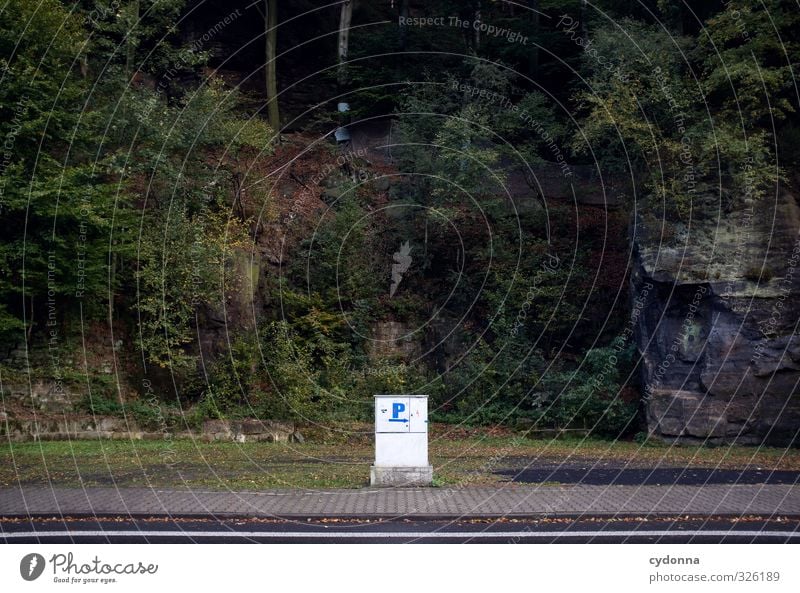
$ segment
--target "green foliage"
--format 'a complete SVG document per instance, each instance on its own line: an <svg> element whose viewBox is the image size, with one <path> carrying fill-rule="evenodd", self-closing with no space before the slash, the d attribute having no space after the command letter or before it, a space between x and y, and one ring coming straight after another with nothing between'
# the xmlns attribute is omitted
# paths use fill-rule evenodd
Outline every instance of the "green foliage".
<svg viewBox="0 0 800 593"><path fill-rule="evenodd" d="M159 93L142 88L125 88L119 105L105 107L114 111L106 116L112 121L110 142L114 145L130 147L137 157L129 162L128 152L120 150L114 156L120 185L129 193L145 199L143 211L135 222L140 231L135 241L136 268L134 276L137 297L134 304L141 331L140 344L149 361L160 366L188 372L197 362L192 349L198 318L206 309L222 309L224 297L242 284L241 270L233 264L233 255L247 245L247 222L230 214L243 212L237 196L241 176L256 156L270 150L273 134L263 120L241 114L239 94L224 89L217 81L210 80L172 105Z"/></svg>
<svg viewBox="0 0 800 593"><path fill-rule="evenodd" d="M155 405L147 401L136 399L127 402L123 402L106 394L96 393L90 396L85 397L77 407L94 416L111 416L124 417L135 422L138 427L147 430L162 430L175 424L175 411L159 405Z"/></svg>
<svg viewBox="0 0 800 593"><path fill-rule="evenodd" d="M0 133L14 149L8 152L0 172L0 223L7 229L0 251L0 338L7 339L24 328L22 317L47 320L54 313L59 325L80 307L88 318L106 315L116 296L137 289L145 351L151 361L166 365L172 352L179 367L187 362L180 348L189 342L195 308L221 294L232 279L223 280L224 260L242 240L242 225L235 221L229 223L220 212L231 203L233 181L258 153L269 149L273 133L261 119L241 113L239 96L212 80L172 104L162 92L128 84L128 77L105 67L95 89L85 75L85 59L119 59L114 48L121 37L137 61L144 52L162 68L178 58L167 39L183 2L128 1L117 7L100 1L87 8L87 19L66 12L58 2L48 0L37 10L26 2L11 0L1 14L0 48L5 74L0 90ZM133 205L144 200L145 212L137 214ZM83 22L96 31L90 42ZM220 152L216 164L208 156L214 149ZM184 68L196 63L181 60ZM25 311L18 305L26 297Z"/></svg>
<svg viewBox="0 0 800 593"><path fill-rule="evenodd" d="M205 62L206 55L180 46L178 42L178 20L187 0L85 0L86 22L94 37L96 62L104 70L122 68L127 78L137 71L161 75L170 71L176 73Z"/></svg>
<svg viewBox="0 0 800 593"><path fill-rule="evenodd" d="M6 149L0 174L0 224L5 229L0 253L0 338L7 338L23 327L22 318L37 318L45 310L60 322L81 304L89 316L103 312L102 303L119 288L118 280L109 271L109 262L115 262L127 222L125 196L118 196L105 177L108 162L95 153L101 134L83 122L80 108L87 96L87 87L77 70L86 50L86 38L78 17L65 11L59 2L48 0L36 6L21 0L11 0L0 14L0 52L4 74L0 90L0 133ZM19 306L26 299L25 311Z"/></svg>
<svg viewBox="0 0 800 593"><path fill-rule="evenodd" d="M322 334L317 334L314 342L301 339L293 328L285 320L268 325L263 337L265 361L269 378L272 384L274 395L270 408L275 417L312 421L328 418L335 408L342 410L345 406L337 406L344 403L339 385L330 385L328 390L322 382L325 375L337 373L337 366L343 361L331 358L331 353L338 347Z"/></svg>
<svg viewBox="0 0 800 593"><path fill-rule="evenodd" d="M384 289L382 285L386 276L384 262L378 257L385 251L382 234L354 188L347 188L337 202L320 217L320 221L315 233L303 242L303 250L295 260L292 275L299 285L306 283L329 303L341 302L348 304L367 298L373 298Z"/></svg>
<svg viewBox="0 0 800 593"><path fill-rule="evenodd" d="M468 73L462 80L450 73L443 79L430 77L421 84L417 84L401 99L399 135L405 145L398 151L402 167L433 175L433 184L439 207L448 204L447 195L459 201L471 195L476 198L503 193L508 170L529 167L544 160L554 160L552 146L554 141L558 144L565 130L544 95L537 91L525 92L517 85L518 79L511 69L502 65L467 59L462 68Z"/></svg>
<svg viewBox="0 0 800 593"><path fill-rule="evenodd" d="M702 212L701 206L719 204L725 209L739 207L764 195L767 186L777 181L772 148L774 141L762 125L771 114L780 120L793 110L786 96L790 86L788 62L777 46L777 35L765 31L767 20L775 17L778 28L791 27L797 18L796 10L788 9L783 2L771 2L772 13L731 1L722 12L708 20L707 35L680 36L653 25L626 19L619 28L603 27L594 32L592 53L583 60L587 76L587 90L578 93L585 115L581 123L582 136L577 136L572 146L576 151L598 157L607 170L632 173L643 178L654 209L685 220ZM610 56L614 56L619 69L606 68ZM785 51L796 52L794 45L788 44ZM743 31L749 31L748 37L741 37ZM592 58L599 54L604 61Z"/></svg>
<svg viewBox="0 0 800 593"><path fill-rule="evenodd" d="M371 409L372 395L383 390L403 390L409 387L409 378L414 372L406 365L387 362L373 366L359 354L353 345L338 338L341 330L326 329L326 322L320 312L313 309L293 322L279 321L268 325L262 339L265 366L272 388L266 404L272 417L286 417L311 421L338 419L368 419ZM315 326L319 329L308 333L308 328Z"/></svg>
<svg viewBox="0 0 800 593"><path fill-rule="evenodd" d="M207 370L208 384L204 386L200 401L194 408L195 415L204 418L256 417L267 419L295 419L291 409L283 402L270 384L268 373L270 364L255 333L243 332L233 340L228 352L220 356ZM272 337L272 329L266 328L266 335Z"/></svg>
<svg viewBox="0 0 800 593"><path fill-rule="evenodd" d="M524 356L517 350L517 357L504 356L482 344L471 353L469 360L454 373L449 373L445 380L450 388L458 386L462 392L454 407L450 399L436 402L442 410L433 414L434 420L475 425L506 425L522 422L534 429L582 429L595 436L618 438L636 428L637 406L621 399L622 372L629 371L634 348L598 348L589 350L575 369L566 370L562 361L553 361L548 364L536 352Z"/></svg>
<svg viewBox="0 0 800 593"><path fill-rule="evenodd" d="M342 177L324 196L335 196L312 230L297 224L286 234L287 266L262 274L264 314L257 329L237 330L225 354L212 353L200 374L197 331L225 317L253 270L242 264L255 224L251 181L276 134L235 91L200 71L210 53L182 43L193 34L178 22L201 22L184 0L82 0L69 10L62 2L9 0L0 13L0 134L6 147L0 171L0 341L19 342L46 326L51 310L58 323L112 318L135 332L145 363L171 369L193 406L192 425L207 417L255 416L316 422L369 417L374 392L426 392L432 396L438 418L481 424L526 421L535 427L578 428L613 437L631 428L635 409L619 397L630 362L616 347L598 348L623 320L600 285L598 256L607 257L608 223L542 199L534 174L540 165L599 159L601 172L633 176L646 197L647 216L689 220L703 211L723 212L756 202L783 172L774 168L776 144L786 165L797 161L798 124L791 64L799 62L796 35L800 15L791 0L682 4L665 1L600 0L595 8L577 0L535 2L543 17L502 2L436 0L413 7L416 15L474 17L529 37L527 44L446 24L427 29L396 27L396 8L389 3L360 3L355 12L347 73L353 117L396 111L392 151L405 178L392 180L389 191ZM437 342L452 320L459 336L437 347L424 364L374 353L369 340L376 323L401 320L425 329L425 344ZM108 395L110 386L92 377L96 399L84 405L92 413L133 414L145 425L163 421L162 408L142 402L121 403ZM393 257L402 244L413 261L396 293L388 294ZM506 183L528 182L525 212L509 202ZM325 46L335 60L331 38L286 53L287 65ZM280 44L294 46L300 32L289 17ZM573 15L575 37L558 27L561 14ZM294 182L305 185L302 168L279 167ZM287 2L280 10L291 18L299 8ZM624 260L614 270L623 282ZM283 211L278 199L265 209Z"/></svg>
<svg viewBox="0 0 800 593"><path fill-rule="evenodd" d="M795 3L788 0L767 0L757 3L738 0L725 2L725 9L707 21L706 35L698 36L700 58L704 71L702 81L703 89L712 100L716 114L731 122L741 123L747 130L758 125L769 127L774 119L783 120L797 111L792 102L797 97L792 67L800 58L800 49L795 34L800 23L800 14Z"/></svg>
<svg viewBox="0 0 800 593"><path fill-rule="evenodd" d="M137 272L138 296L135 306L140 318L141 347L151 363L176 369L188 369L196 362L186 347L194 341L197 325L197 316L201 306L224 307L224 296L242 280L230 265L234 250L245 245L245 230L237 220L226 220L225 214L209 212L191 215L185 205L177 204L165 216L161 213L147 218L147 223L143 225L140 246L140 266Z"/></svg>
<svg viewBox="0 0 800 593"><path fill-rule="evenodd" d="M460 310L475 312L462 330L463 353L446 361L432 392L436 418L473 424L508 423L523 419L543 427L582 427L600 434L618 433L637 411L607 395L613 385L591 386L592 373L559 371L564 361L551 360L553 348L580 334L591 288L589 264L591 244L574 245L569 238L575 221L559 208L516 215L502 197L505 178L510 171L530 170L542 162L564 162L569 154L563 143L567 129L543 93L520 91L506 68L474 62L467 81L418 86L403 99L401 112L416 113L411 117L401 116L400 134L407 147L399 151L403 170L426 174L422 182L415 180L421 204L429 208L425 221L410 222L407 227L423 229L430 260L423 263L425 293L436 298L435 276L444 277L446 290L457 283L456 294L447 295L447 313L455 317ZM453 226L463 244L463 266L441 267L452 245ZM572 386L559 394L548 381L552 377L563 385L572 380ZM562 262L558 253L572 253L570 262ZM488 239L482 233L486 225L491 228ZM550 239L542 230L549 227ZM419 234L413 240L423 243Z"/></svg>
<svg viewBox="0 0 800 593"><path fill-rule="evenodd" d="M538 423L552 424L560 428L576 428L587 429L594 435L618 438L635 428L636 406L623 401L621 395L621 376L630 369L634 349L632 345L622 349L623 344L618 342L614 347L597 348L588 350L578 368L572 371L563 371L546 374L543 383L544 391L535 398L532 407L539 414Z"/></svg>
<svg viewBox="0 0 800 593"><path fill-rule="evenodd" d="M273 133L264 121L257 117L248 117L240 111L241 98L237 92L223 89L219 82L211 79L197 89L189 90L176 103L169 103L162 94L143 88L125 88L118 104L104 105L104 117L111 122L109 143L125 148L117 151L114 156L120 182L137 193L144 183L144 196L153 201L158 208L168 209L173 200L184 201L193 213L218 206L232 193L231 178L259 154L270 152ZM136 159L130 159L130 153L135 151Z"/></svg>

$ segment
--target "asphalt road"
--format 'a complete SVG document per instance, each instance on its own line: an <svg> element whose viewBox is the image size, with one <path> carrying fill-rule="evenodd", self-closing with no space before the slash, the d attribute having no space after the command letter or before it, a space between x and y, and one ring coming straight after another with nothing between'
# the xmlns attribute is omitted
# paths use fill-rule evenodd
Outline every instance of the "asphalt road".
<svg viewBox="0 0 800 593"><path fill-rule="evenodd" d="M701 486L715 484L800 484L800 472L765 469L761 468L740 470L686 467L631 468L606 462L600 463L574 462L554 463L536 463L534 467L520 463L515 467L499 470L495 473L508 477L511 481L519 483L548 483L604 485L678 485Z"/></svg>
<svg viewBox="0 0 800 593"><path fill-rule="evenodd" d="M505 520L481 519L451 521L447 520L313 519L238 519L141 517L133 520L122 517L84 518L76 517L61 519L0 518L0 540L9 543L362 543L800 543L800 518L747 517L735 519L722 517L702 518L673 517L643 520L639 518L540 518Z"/></svg>

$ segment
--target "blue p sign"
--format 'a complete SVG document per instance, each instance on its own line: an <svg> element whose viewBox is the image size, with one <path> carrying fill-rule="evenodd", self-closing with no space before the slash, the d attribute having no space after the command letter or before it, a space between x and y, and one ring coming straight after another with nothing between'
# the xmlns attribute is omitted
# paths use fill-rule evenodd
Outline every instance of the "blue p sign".
<svg viewBox="0 0 800 593"><path fill-rule="evenodd" d="M405 403L397 402L392 403L392 418L388 421L393 422L408 422L408 419L402 419L399 417L401 413L405 411L406 407Z"/></svg>

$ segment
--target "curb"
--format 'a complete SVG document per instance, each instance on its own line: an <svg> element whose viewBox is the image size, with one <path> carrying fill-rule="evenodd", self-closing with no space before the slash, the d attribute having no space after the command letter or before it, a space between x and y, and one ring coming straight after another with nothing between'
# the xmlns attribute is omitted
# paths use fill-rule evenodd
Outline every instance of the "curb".
<svg viewBox="0 0 800 593"><path fill-rule="evenodd" d="M379 521L453 521L484 520L488 521L506 519L526 521L546 520L602 521L606 522L610 520L671 521L714 520L729 521L733 519L740 520L745 517L750 521L776 522L781 520L800 521L800 514L778 513L773 515L757 514L735 514L659 513L616 513L612 512L587 514L571 513L555 513L463 514L452 513L448 514L436 513L391 514L387 513L363 514L282 514L278 515L266 514L249 514L220 512L216 513L179 513L171 514L162 512L146 513L125 513L101 512L97 514L82 512L71 512L61 513L55 511L24 514L0 514L0 523L9 520L49 520L54 521L75 520L100 521L124 518L132 520L154 519L187 521L212 519L239 520L269 519L277 521L317 521L323 519L335 519L345 521L360 521L364 520Z"/></svg>

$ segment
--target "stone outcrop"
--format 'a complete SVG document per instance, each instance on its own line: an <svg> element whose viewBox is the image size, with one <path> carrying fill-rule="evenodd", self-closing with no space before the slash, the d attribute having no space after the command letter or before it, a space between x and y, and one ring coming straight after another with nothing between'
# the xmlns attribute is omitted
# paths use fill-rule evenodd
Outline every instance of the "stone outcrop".
<svg viewBox="0 0 800 593"><path fill-rule="evenodd" d="M155 440L165 438L162 432L145 432L133 422L119 417L94 417L82 415L70 415L64 414L59 416L41 415L34 417L18 418L5 413L7 418L0 418L0 440L13 442L74 440L83 439L94 440L99 439L122 440Z"/></svg>
<svg viewBox="0 0 800 593"><path fill-rule="evenodd" d="M52 441L85 439L90 440L104 439L113 440L168 440L178 438L199 439L206 442L220 441L227 442L303 442L304 438L293 424L254 419L228 420L206 420L199 432L188 431L184 428L163 426L161 430L145 430L130 418L69 414L53 415L43 414L35 416L18 417L7 412L0 412L0 442Z"/></svg>
<svg viewBox="0 0 800 593"><path fill-rule="evenodd" d="M660 221L638 213L634 233L635 264L632 276L633 306L637 345L641 356L642 387L649 434L677 442L697 442L788 445L800 443L800 338L797 333L800 308L800 208L794 194L784 191L759 201L693 220L691 227Z"/></svg>
<svg viewBox="0 0 800 593"><path fill-rule="evenodd" d="M244 419L242 420L208 420L203 423L201 438L206 441L232 441L241 443L248 442L302 442L303 438L295 429L293 425L255 419Z"/></svg>
<svg viewBox="0 0 800 593"><path fill-rule="evenodd" d="M18 383L8 383L2 386L2 395L4 404L0 409L4 409L15 404L37 412L54 413L71 412L83 396L81 392L75 389L73 385L58 381L35 379L28 384Z"/></svg>
<svg viewBox="0 0 800 593"><path fill-rule="evenodd" d="M371 359L376 361L389 358L399 360L408 361L419 355L421 351L421 334L413 324L395 321L383 321L373 324L367 345L367 351Z"/></svg>

